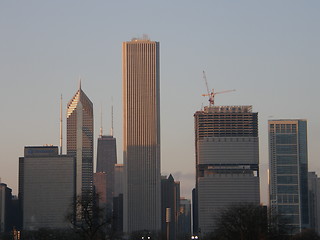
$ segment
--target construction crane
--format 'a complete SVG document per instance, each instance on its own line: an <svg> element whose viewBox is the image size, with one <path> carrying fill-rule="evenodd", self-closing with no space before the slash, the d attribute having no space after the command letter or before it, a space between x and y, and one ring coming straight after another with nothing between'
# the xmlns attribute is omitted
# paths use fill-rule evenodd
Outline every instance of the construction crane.
<svg viewBox="0 0 320 240"><path fill-rule="evenodd" d="M209 96L209 105L210 107L214 105L214 98L216 94L220 94L225 93L236 91L235 89L231 90L227 90L218 92L215 92L213 88L211 92L210 92L206 76L205 71L203 71L203 78L205 81L206 86L207 90L207 94L202 94L202 96Z"/></svg>

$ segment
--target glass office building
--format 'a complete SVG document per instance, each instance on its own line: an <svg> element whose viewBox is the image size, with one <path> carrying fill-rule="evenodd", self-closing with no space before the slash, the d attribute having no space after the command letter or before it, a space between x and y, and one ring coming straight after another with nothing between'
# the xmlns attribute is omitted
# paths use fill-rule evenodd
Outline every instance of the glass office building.
<svg viewBox="0 0 320 240"><path fill-rule="evenodd" d="M308 166L307 143L307 120L269 120L269 147L270 169L269 183L270 199L270 205L273 212L283 216L291 227L291 233L300 232L302 228L307 228L309 223L308 202Z"/></svg>

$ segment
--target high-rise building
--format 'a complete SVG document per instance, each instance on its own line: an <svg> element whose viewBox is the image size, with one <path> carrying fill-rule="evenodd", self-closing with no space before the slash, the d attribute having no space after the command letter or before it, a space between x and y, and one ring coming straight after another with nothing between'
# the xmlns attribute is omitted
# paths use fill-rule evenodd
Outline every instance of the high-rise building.
<svg viewBox="0 0 320 240"><path fill-rule="evenodd" d="M58 155L58 146L36 146L34 147L25 147L24 152L24 157L19 157L19 197L22 207L23 230L37 230L41 228L60 229L65 229L71 227L66 220L66 215L73 210L73 206L75 197L75 158L72 156L62 155Z"/></svg>
<svg viewBox="0 0 320 240"><path fill-rule="evenodd" d="M115 164L115 177L114 181L115 181L114 189L113 206L113 213L114 229L118 232L123 232L123 204L124 184L124 165L122 164Z"/></svg>
<svg viewBox="0 0 320 240"><path fill-rule="evenodd" d="M77 195L81 195L85 194L92 193L93 181L93 131L94 133L93 124L93 104L83 91L80 84L79 89L73 97L69 102L67 106L67 154L71 155L76 157L76 191Z"/></svg>
<svg viewBox="0 0 320 240"><path fill-rule="evenodd" d="M126 175L126 187L124 197L124 231L129 232L142 230L157 231L161 231L161 212L160 159L160 90L159 43L148 39L133 39L132 41L124 42L122 46L123 56L123 138L124 163Z"/></svg>
<svg viewBox="0 0 320 240"><path fill-rule="evenodd" d="M315 172L308 172L308 180L309 198L309 202L310 224L310 228L315 230L318 234L319 236L320 232L320 179Z"/></svg>
<svg viewBox="0 0 320 240"><path fill-rule="evenodd" d="M308 164L307 141L307 120L294 119L290 120L282 119L280 120L268 120L269 130L269 162L270 166L269 175L270 183L269 187L270 199L270 206L272 211L285 217L288 223L292 228L292 233L299 232L303 228L307 228L309 223L308 194Z"/></svg>
<svg viewBox="0 0 320 240"><path fill-rule="evenodd" d="M239 203L251 203L260 204L259 181L259 150L258 127L258 113L252 111L252 106L210 106L204 108L204 110L198 111L194 114L195 126L196 171L196 190L194 195L197 199L198 207L198 211L195 215L199 217L195 220L199 230L192 234L205 234L213 231L216 227L216 222L221 212L232 205Z"/></svg>
<svg viewBox="0 0 320 240"><path fill-rule="evenodd" d="M13 226L12 223L13 222L12 215L12 190L9 188L8 188L6 184L2 183L1 184L1 179L0 181L0 233L6 232L10 232L11 231Z"/></svg>
<svg viewBox="0 0 320 240"><path fill-rule="evenodd" d="M102 172L106 173L106 206L109 212L112 212L113 199L114 193L114 177L115 179L114 172L115 164L117 163L117 159L116 140L117 139L112 136L99 135L101 136L98 138L97 157L97 164L96 171L97 173Z"/></svg>
<svg viewBox="0 0 320 240"><path fill-rule="evenodd" d="M106 214L105 214L107 217L107 213L108 215L110 209L109 209L107 201L107 174L104 172L98 172L93 174L94 184L95 192L97 195L97 201L100 208L104 210Z"/></svg>
<svg viewBox="0 0 320 240"><path fill-rule="evenodd" d="M173 176L170 174L168 178L165 176L162 177L161 182L161 228L163 236L168 236L167 240L175 240L177 237L178 224L178 220L180 208L180 182L174 180Z"/></svg>
<svg viewBox="0 0 320 240"><path fill-rule="evenodd" d="M114 197L116 197L121 194L123 195L124 193L124 165L122 164L115 164L115 182Z"/></svg>
<svg viewBox="0 0 320 240"><path fill-rule="evenodd" d="M187 239L191 234L191 201L188 199L181 197L180 200L180 205L178 222L178 226L177 239Z"/></svg>

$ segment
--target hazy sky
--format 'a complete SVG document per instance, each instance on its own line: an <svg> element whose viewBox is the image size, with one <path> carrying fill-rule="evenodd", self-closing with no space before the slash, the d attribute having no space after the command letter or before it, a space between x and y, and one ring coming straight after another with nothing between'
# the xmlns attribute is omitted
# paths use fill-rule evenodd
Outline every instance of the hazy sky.
<svg viewBox="0 0 320 240"><path fill-rule="evenodd" d="M160 41L161 71L161 124L162 174L172 173L175 179L181 181L182 195L190 197L195 174L193 114L208 100L200 95L207 92L201 71L206 70L209 87L218 90L236 89L236 92L218 95L216 99L216 105L253 105L253 109L259 113L261 185L262 201L267 202L266 170L268 166L267 135L267 120L275 118L303 118L308 120L309 160L309 170L320 172L319 160L320 146L319 80L320 76L320 0L222 1L188 1L123 1L46 0L8 1L2 0L0 4L0 98L1 108L0 177L17 195L18 169L18 157L23 155L23 148L27 145L59 144L59 96L63 93L63 106L67 104L78 88L78 80L81 75L83 89L94 104L95 116L95 140L99 133L101 104L103 109L103 123L105 134L109 133L111 101L113 96L115 132L118 146L118 161L122 163L122 100L121 43L148 33L151 40Z"/></svg>

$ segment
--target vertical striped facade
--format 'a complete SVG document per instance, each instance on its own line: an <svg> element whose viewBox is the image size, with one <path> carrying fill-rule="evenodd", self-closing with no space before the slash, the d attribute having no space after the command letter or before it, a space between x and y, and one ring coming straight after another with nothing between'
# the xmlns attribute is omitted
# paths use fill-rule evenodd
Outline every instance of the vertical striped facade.
<svg viewBox="0 0 320 240"><path fill-rule="evenodd" d="M82 195L86 193L92 193L93 181L93 111L93 105L90 100L82 90L80 85L79 89L74 96L69 102L67 106L67 154L76 157L76 191L77 195Z"/></svg>
<svg viewBox="0 0 320 240"><path fill-rule="evenodd" d="M141 230L157 231L161 230L161 208L160 149L160 89L159 82L160 78L159 55L159 43L144 39L133 39L132 41L124 42L122 47L123 53L123 138L124 163L126 176L124 203L124 230L128 233Z"/></svg>

